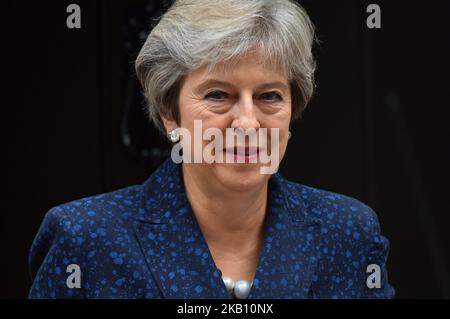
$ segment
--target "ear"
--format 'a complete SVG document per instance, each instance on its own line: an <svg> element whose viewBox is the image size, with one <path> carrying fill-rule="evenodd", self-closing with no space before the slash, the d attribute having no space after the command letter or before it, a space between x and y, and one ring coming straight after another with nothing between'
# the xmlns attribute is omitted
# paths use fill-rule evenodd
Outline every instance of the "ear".
<svg viewBox="0 0 450 319"><path fill-rule="evenodd" d="M161 114L160 115L160 116L166 130L166 133L168 133L174 129L178 127L178 125L176 121L175 120L171 120L169 119L165 116Z"/></svg>

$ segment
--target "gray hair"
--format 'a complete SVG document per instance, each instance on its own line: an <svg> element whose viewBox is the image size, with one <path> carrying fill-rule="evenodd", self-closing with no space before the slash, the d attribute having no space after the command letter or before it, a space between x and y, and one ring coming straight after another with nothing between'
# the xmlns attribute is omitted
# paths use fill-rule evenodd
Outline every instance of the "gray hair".
<svg viewBox="0 0 450 319"><path fill-rule="evenodd" d="M257 52L262 63L275 63L287 77L291 85L292 99L292 120L299 118L312 96L314 88L315 61L312 54L312 46L315 38L314 27L307 14L302 7L290 0L176 0L149 34L135 62L136 72L143 88L148 105L147 111L150 119L162 133L166 134L161 115L179 123L178 99L183 76L203 65L208 65L208 73L219 63L224 61L231 63L251 51Z"/></svg>

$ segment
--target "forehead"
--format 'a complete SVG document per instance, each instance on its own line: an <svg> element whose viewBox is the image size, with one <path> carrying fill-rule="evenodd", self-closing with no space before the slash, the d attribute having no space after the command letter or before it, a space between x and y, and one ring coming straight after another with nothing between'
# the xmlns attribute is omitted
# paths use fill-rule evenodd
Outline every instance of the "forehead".
<svg viewBox="0 0 450 319"><path fill-rule="evenodd" d="M254 82L271 80L272 81L280 81L287 84L288 83L288 79L282 69L276 61L265 59L254 53L247 53L247 54L229 61L222 61L212 65L205 64L189 73L188 77L195 82L200 81L204 81L210 79L216 79L224 81L247 81Z"/></svg>

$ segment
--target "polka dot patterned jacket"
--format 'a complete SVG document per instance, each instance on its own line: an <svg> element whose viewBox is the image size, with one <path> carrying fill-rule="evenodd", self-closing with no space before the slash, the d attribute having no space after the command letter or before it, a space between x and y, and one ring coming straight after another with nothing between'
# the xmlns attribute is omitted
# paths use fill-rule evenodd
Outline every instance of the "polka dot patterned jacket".
<svg viewBox="0 0 450 319"><path fill-rule="evenodd" d="M180 167L169 159L156 170L145 183L108 193L77 200L54 207L46 215L31 248L29 262L33 283L28 298L230 298L189 204L183 187ZM272 176L269 182L268 208L262 249L254 280L248 298L392 298L395 290L389 285L385 266L389 247L388 240L381 236L378 220L372 209L354 198L286 181L278 172Z"/></svg>

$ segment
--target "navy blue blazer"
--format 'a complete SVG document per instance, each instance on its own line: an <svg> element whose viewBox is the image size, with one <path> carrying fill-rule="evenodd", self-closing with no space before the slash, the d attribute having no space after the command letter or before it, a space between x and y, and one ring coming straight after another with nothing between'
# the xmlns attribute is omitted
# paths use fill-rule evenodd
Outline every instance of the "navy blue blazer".
<svg viewBox="0 0 450 319"><path fill-rule="evenodd" d="M28 295L32 298L230 298L222 281L220 271L216 266L185 194L180 167L169 159L155 171L145 183L63 204L52 208L46 215L31 248L29 262L33 285ZM270 178L267 215L262 249L253 284L248 298L392 298L395 290L389 285L385 265L389 247L387 240L380 235L379 223L373 210L361 202L350 197L287 181L277 173ZM67 284L68 278L74 271L69 265L79 265L79 288ZM378 278L370 277L374 268L366 268L372 264L379 265Z"/></svg>

